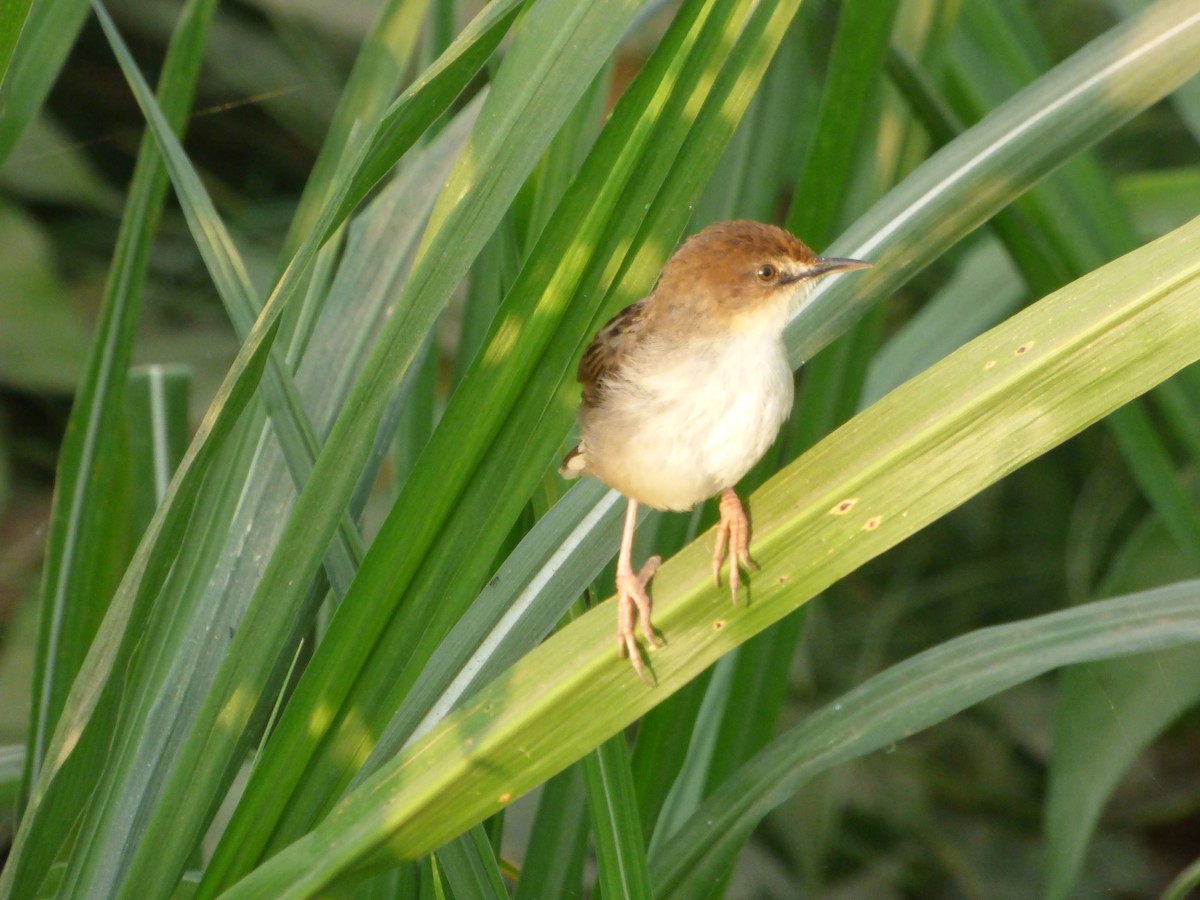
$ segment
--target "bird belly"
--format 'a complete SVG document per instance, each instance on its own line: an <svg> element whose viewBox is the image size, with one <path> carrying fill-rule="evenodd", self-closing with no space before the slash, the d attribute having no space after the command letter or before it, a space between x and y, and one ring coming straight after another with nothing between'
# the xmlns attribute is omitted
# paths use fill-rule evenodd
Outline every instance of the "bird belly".
<svg viewBox="0 0 1200 900"><path fill-rule="evenodd" d="M634 378L612 387L601 405L584 416L581 429L590 472L625 495L655 508L683 510L732 486L764 455L790 411L793 391L792 376L781 341L775 336L747 335L702 348L703 352L655 354L654 368L642 363Z"/></svg>

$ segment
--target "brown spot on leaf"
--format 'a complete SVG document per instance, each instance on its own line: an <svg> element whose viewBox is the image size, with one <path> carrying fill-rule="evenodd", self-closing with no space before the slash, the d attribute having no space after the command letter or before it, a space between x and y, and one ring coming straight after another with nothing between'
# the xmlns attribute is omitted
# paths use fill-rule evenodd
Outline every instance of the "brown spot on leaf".
<svg viewBox="0 0 1200 900"><path fill-rule="evenodd" d="M874 516L867 520L863 527L866 530L871 531L877 529L880 525L882 521L882 516Z"/></svg>
<svg viewBox="0 0 1200 900"><path fill-rule="evenodd" d="M842 515L850 511L858 503L858 498L849 498L841 501L828 512L833 515Z"/></svg>

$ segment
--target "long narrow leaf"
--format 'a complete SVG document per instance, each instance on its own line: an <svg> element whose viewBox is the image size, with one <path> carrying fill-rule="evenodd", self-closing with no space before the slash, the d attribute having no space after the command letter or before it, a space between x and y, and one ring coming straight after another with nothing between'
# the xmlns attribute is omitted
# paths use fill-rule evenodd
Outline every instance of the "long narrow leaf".
<svg viewBox="0 0 1200 900"><path fill-rule="evenodd" d="M26 760L25 793L31 793L69 688L96 627L93 618L106 606L109 596L97 597L97 590L111 587L95 576L94 561L112 537L107 521L94 519L97 512L104 517L106 506L97 499L109 461L98 457L99 450L123 424L123 394L135 335L149 249L165 194L168 176L155 150L153 138L148 133L142 140L100 312L96 338L78 392L59 458L59 473L42 586L41 626ZM207 32L216 4L210 0L196 0L185 6L162 69L159 99L172 128L181 129L190 106ZM27 831L17 837L0 885L24 872L44 874L58 845L54 840L29 843ZM64 628L72 629L80 627L75 653L63 657L61 643ZM56 28L55 40L71 39L71 29L63 21L43 21L38 27ZM47 823L45 834L66 834L64 822ZM68 4L39 4L47 15L55 5L59 14L68 13ZM19 116L9 107L2 120L17 128ZM24 846L34 846L37 860L22 856ZM8 103L9 81L0 102ZM79 23L86 7L80 4Z"/></svg>
<svg viewBox="0 0 1200 900"><path fill-rule="evenodd" d="M11 55L0 71L0 165L6 160L24 131L42 105L70 50L86 17L88 8L86 0L44 0L35 4L16 2L4 4L3 20L6 26L5 49Z"/></svg>
<svg viewBox="0 0 1200 900"><path fill-rule="evenodd" d="M739 770L710 797L652 861L656 897L673 898L695 897L720 871L720 865L761 818L813 777L840 763L899 742L984 699L1055 668L1081 662L1162 650L1200 640L1200 582L1192 581L978 631L946 643L886 670L813 714L800 725L783 734Z"/></svg>
<svg viewBox="0 0 1200 900"><path fill-rule="evenodd" d="M195 171L159 109L112 20L100 5L96 13L151 129L157 139L194 238L238 336L245 340L260 310L242 258ZM269 352L262 391L264 402L298 490L306 483L319 448L317 437L281 352L274 349ZM362 538L347 513L343 515L326 558L327 572L336 595L344 595L363 556Z"/></svg>

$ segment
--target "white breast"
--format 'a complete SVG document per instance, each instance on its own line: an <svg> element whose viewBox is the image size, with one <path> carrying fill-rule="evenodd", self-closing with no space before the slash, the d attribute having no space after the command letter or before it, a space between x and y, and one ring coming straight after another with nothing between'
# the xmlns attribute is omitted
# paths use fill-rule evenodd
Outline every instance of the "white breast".
<svg viewBox="0 0 1200 900"><path fill-rule="evenodd" d="M582 436L592 473L627 496L659 509L686 509L736 483L763 456L790 411L793 394L792 375L781 340L776 333L750 332L736 336L724 335L719 341L683 354L669 351L646 354L625 384L610 391L603 405L584 418Z"/></svg>

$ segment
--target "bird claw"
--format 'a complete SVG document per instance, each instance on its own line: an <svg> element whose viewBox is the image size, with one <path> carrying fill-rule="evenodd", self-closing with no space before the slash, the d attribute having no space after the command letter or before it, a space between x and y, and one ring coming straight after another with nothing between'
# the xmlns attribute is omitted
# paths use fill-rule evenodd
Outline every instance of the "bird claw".
<svg viewBox="0 0 1200 900"><path fill-rule="evenodd" d="M656 648L662 647L663 643L655 633L651 621L651 603L646 586L661 564L661 556L652 556L645 563L639 573L618 572L616 579L618 598L618 650L621 657L628 656L635 670L643 682L650 686L654 684L645 669L634 628L635 618L639 621L641 633L649 646Z"/></svg>
<svg viewBox="0 0 1200 900"><path fill-rule="evenodd" d="M740 581L740 569L744 568L748 571L758 571L749 554L749 520L739 499L733 489L727 489L722 492L719 504L721 518L717 527L716 544L713 556L713 572L715 585L720 587L720 569L727 556L731 557L729 578L733 605L737 606Z"/></svg>

